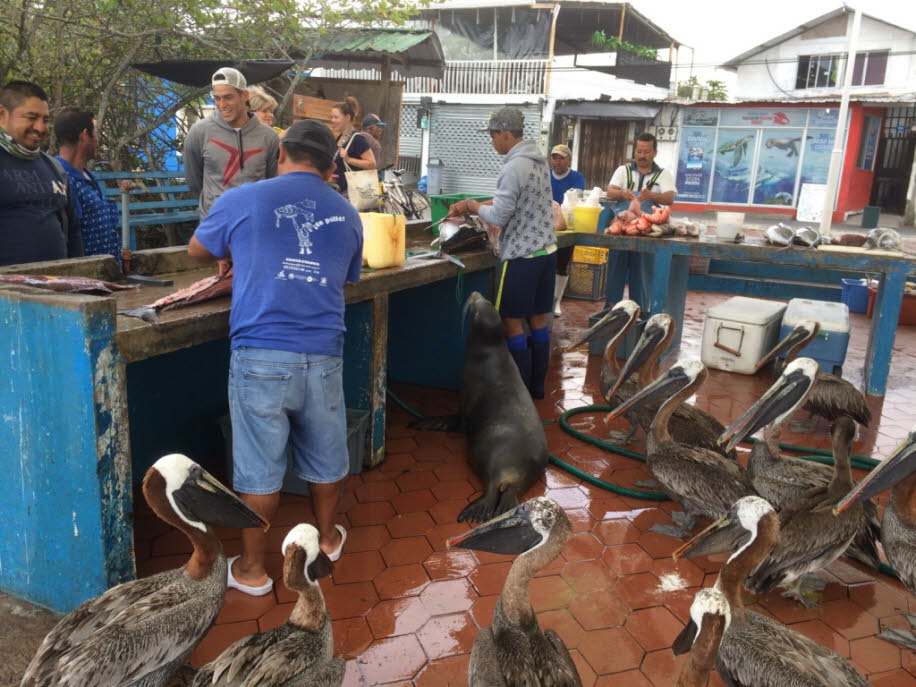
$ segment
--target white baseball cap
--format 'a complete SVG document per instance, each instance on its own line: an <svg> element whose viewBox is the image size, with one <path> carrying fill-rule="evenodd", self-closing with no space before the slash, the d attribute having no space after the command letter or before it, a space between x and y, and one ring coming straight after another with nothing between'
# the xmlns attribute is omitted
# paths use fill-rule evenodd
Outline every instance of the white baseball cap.
<svg viewBox="0 0 916 687"><path fill-rule="evenodd" d="M239 90L247 90L247 81L245 77L239 70L229 67L223 67L216 71L211 78L211 86L222 85L228 85Z"/></svg>

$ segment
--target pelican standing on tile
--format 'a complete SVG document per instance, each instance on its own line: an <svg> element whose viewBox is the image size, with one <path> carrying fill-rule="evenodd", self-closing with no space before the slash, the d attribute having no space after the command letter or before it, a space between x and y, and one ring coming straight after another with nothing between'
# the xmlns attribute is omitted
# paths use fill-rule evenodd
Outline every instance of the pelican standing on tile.
<svg viewBox="0 0 916 687"><path fill-rule="evenodd" d="M916 429L913 429L891 454L876 467L847 495L836 505L836 512L841 513L890 488L891 493L883 512L881 527L881 539L887 559L903 583L911 593L916 594ZM900 631L881 634L912 649L916 649L916 635Z"/></svg>
<svg viewBox="0 0 916 687"><path fill-rule="evenodd" d="M746 582L747 589L754 593L766 593L778 586L787 587L785 594L808 606L813 605L809 598L811 590L805 588L805 576L818 571L838 558L861 533L867 531L870 525L864 506L860 504L835 518L832 510L853 486L849 448L856 433L856 423L848 416L839 416L834 422L832 431L835 450L833 475L828 485L811 489L784 506L779 512L781 526L779 539L768 556L751 574ZM785 372L761 398L735 424L736 431L742 434L768 423L774 414L784 416L810 392L818 370L817 362L806 357L789 363ZM727 537L720 534L720 545L727 549L732 546ZM710 554L714 539L710 539L703 553ZM877 560L877 551L872 543L873 557ZM735 525L733 535L741 529ZM738 436L732 433L732 442ZM700 555L698 547L693 553Z"/></svg>
<svg viewBox="0 0 916 687"><path fill-rule="evenodd" d="M819 463L782 455L779 449L782 429L789 416L804 403L816 382L819 367L816 361L806 358L799 358L790 363L779 378L760 400L724 431L720 440L728 450L750 437L763 426L763 439L753 445L748 462L748 473L756 493L770 503L777 511L781 511L813 489L827 490L835 473L832 467ZM862 503L866 523L844 554L850 556L875 569L879 568L880 560L876 546L880 529L876 505L866 498ZM854 433L847 419L834 426L832 433L833 455L842 454L840 460L848 462Z"/></svg>
<svg viewBox="0 0 916 687"><path fill-rule="evenodd" d="M705 366L698 360L681 360L633 397L610 413L609 418L617 417L630 408L661 399L666 399L656 413L647 436L647 464L650 471L665 493L684 508L685 512L671 515L680 529L657 525L652 526L654 531L675 536L687 536L698 515L716 518L727 512L733 503L743 496L754 493L749 477L739 464L710 449L676 440L669 431L669 422L676 409L703 384L707 375Z"/></svg>
<svg viewBox="0 0 916 687"><path fill-rule="evenodd" d="M191 687L215 687L223 685L237 685L241 687L339 687L344 680L345 660L333 656L334 641L329 617L318 580L331 574L334 565L319 546L319 532L311 524L299 524L290 531L283 543L284 564L283 579L288 589L298 593L298 599L287 622L266 632L248 636L234 643L198 672Z"/></svg>
<svg viewBox="0 0 916 687"><path fill-rule="evenodd" d="M622 402L638 390L636 383L632 381L621 388L614 386L620 372L617 351L620 343L639 317L641 307L633 300L622 300L609 310L605 316L589 329L573 344L566 349L571 350L598 337L609 336L601 360L599 383L599 390L603 400L613 405ZM611 432L612 440L624 445L630 441L638 426L636 416L626 416L631 426L628 432ZM612 388L616 389L615 400L608 394Z"/></svg>
<svg viewBox="0 0 916 687"><path fill-rule="evenodd" d="M147 503L161 519L186 534L194 546L190 560L180 568L118 585L96 598L86 601L61 620L42 642L21 683L22 687L49 687L103 684L121 687L158 687L166 685L213 623L221 607L227 587L227 563L222 547L211 526L230 528L267 527L266 522L212 476L184 455L172 454L159 459L146 473L142 487Z"/></svg>
<svg viewBox="0 0 916 687"><path fill-rule="evenodd" d="M725 526L738 527L744 530L747 540L735 551L721 570L714 587L697 592L690 610L691 620L673 643L673 652L677 655L690 651L691 657L681 676L680 687L701 687L706 684L702 671L708 672L713 659L722 681L732 687L868 687L868 682L844 659L834 652L769 617L745 609L742 597L742 582L768 555L779 536L780 519L769 503L759 497L749 496L739 500L729 512L674 553L676 558L690 551L708 536Z"/></svg>
<svg viewBox="0 0 916 687"><path fill-rule="evenodd" d="M639 389L648 386L658 375L658 360L667 348L675 332L676 324L670 315L661 313L651 317L647 322L640 338L616 378L616 383L608 393L614 395L622 385L632 385L632 375L638 371L638 383L620 401L625 401ZM715 417L689 404L681 403L674 411L669 422L669 430L675 441L709 449L733 460L738 460L734 449L725 452L716 440L725 428ZM660 405L658 402L640 404L633 412L639 424L647 434Z"/></svg>
<svg viewBox="0 0 916 687"><path fill-rule="evenodd" d="M468 687L582 687L579 675L567 649L558 635L553 630L541 631L528 596L528 585L537 572L549 565L562 551L571 533L571 525L562 508L548 497L536 497L462 535L448 539L447 546L505 554L519 554L510 570L493 614L492 627L480 629L473 646L468 671Z"/></svg>
<svg viewBox="0 0 916 687"><path fill-rule="evenodd" d="M871 420L871 412L867 405L864 395L847 381L830 374L818 370L816 380L813 388L808 396L804 409L831 422L842 416L846 416L867 427ZM791 363L798 355L820 332L820 324L812 319L800 323L781 341L756 364L757 370L776 358L786 351L786 364ZM817 421L797 424L793 429L796 433L812 433Z"/></svg>

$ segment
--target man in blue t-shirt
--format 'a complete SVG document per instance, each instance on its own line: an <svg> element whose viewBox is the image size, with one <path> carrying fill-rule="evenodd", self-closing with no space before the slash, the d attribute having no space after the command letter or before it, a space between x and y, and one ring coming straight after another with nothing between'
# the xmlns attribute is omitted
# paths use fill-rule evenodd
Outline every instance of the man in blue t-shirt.
<svg viewBox="0 0 916 687"><path fill-rule="evenodd" d="M340 557L347 531L333 523L340 487L349 470L341 362L344 334L344 283L358 281L362 262L362 224L356 209L326 184L334 172L335 140L326 124L306 119L290 126L281 142L277 177L225 191L216 201L190 241L189 256L220 260L222 272L232 260L234 276L230 322L231 360L229 378L229 396L233 435L233 485L244 501L268 521L275 515L287 462L286 446L291 445L294 474L308 482L322 550L334 561ZM242 531L242 555L229 560L228 586L253 595L269 594L273 584L264 567L266 536L260 528Z"/></svg>
<svg viewBox="0 0 916 687"><path fill-rule="evenodd" d="M559 144L552 149L550 157L552 195L555 202L562 204L567 189L585 189L585 178L580 172L570 169L571 159L571 150L567 145ZM560 303L568 281L568 272L574 246L567 246L558 249L553 310L555 315L561 315Z"/></svg>

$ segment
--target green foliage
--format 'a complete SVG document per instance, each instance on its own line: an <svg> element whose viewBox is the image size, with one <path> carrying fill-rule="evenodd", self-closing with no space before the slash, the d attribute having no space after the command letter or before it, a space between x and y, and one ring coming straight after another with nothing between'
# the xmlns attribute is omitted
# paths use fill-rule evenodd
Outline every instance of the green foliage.
<svg viewBox="0 0 916 687"><path fill-rule="evenodd" d="M694 89L698 88L706 91L704 100L713 101L725 101L728 99L727 92L727 88L724 82L716 80L709 80L702 84L696 76L692 75L687 80L678 82L676 91L679 98L689 99L693 98Z"/></svg>
<svg viewBox="0 0 916 687"><path fill-rule="evenodd" d="M208 89L194 89L143 75L130 67L130 63L175 59L287 59L293 49L306 56L320 48L322 37L340 27L400 26L430 0L378 0L374 3L340 0L169 0L0 0L0 84L15 78L31 80L43 86L50 96L52 112L66 105L94 110L107 159L105 167L124 169L161 167L167 153L181 148L182 140L163 140L156 130L182 110L198 110ZM308 61L302 58L296 66L301 69Z"/></svg>
<svg viewBox="0 0 916 687"><path fill-rule="evenodd" d="M621 40L615 36L605 34L604 30L598 30L593 33L590 39L590 43L596 47L611 52L611 51L624 50L648 59L657 59L658 50L645 46L633 44Z"/></svg>

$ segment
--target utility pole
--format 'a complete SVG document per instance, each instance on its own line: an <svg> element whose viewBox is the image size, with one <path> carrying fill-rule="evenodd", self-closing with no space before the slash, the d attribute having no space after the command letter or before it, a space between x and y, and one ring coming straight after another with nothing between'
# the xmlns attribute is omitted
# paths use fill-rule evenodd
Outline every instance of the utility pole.
<svg viewBox="0 0 916 687"><path fill-rule="evenodd" d="M828 175L820 226L820 233L825 237L830 236L830 231L842 162L844 138L848 110L850 90L854 68L858 37L861 21L861 10L857 7L854 11L852 26L848 41L848 51L845 67L840 108Z"/></svg>

